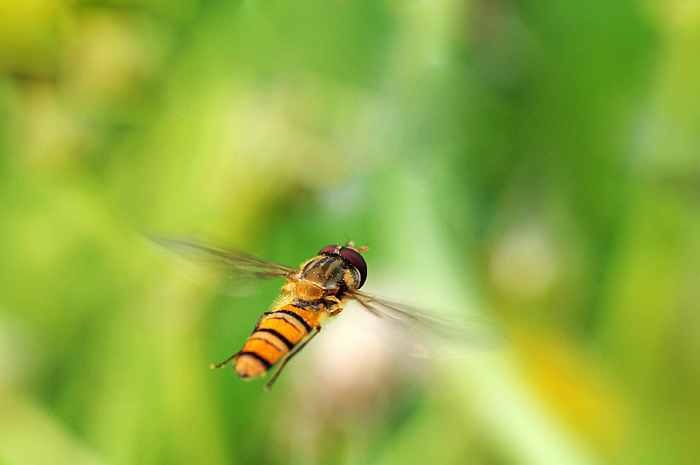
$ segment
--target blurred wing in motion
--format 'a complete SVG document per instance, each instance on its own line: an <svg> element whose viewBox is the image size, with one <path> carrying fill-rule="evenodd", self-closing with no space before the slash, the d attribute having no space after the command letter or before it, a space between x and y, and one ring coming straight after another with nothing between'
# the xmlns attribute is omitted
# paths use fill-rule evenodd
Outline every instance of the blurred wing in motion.
<svg viewBox="0 0 700 465"><path fill-rule="evenodd" d="M265 279L284 277L297 271L293 268L260 259L241 253L228 252L211 246L195 242L156 236L146 236L152 241L169 250L179 257L186 259L185 263L176 263L176 267L182 271L188 278L203 284L220 292L237 296L250 294L259 288L260 282Z"/></svg>
<svg viewBox="0 0 700 465"><path fill-rule="evenodd" d="M359 291L353 290L349 294L367 310L376 316L392 330L398 330L402 336L408 337L409 341L417 350L417 355L426 356L435 356L446 358L464 355L465 351L474 350L487 351L497 349L507 344L508 338L495 324L477 317L449 315L410 304L391 300Z"/></svg>

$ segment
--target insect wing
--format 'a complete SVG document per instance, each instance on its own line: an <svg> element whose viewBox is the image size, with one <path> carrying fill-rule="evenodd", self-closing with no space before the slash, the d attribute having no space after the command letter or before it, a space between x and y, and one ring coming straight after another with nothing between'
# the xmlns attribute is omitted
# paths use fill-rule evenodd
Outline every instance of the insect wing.
<svg viewBox="0 0 700 465"><path fill-rule="evenodd" d="M293 268L260 259L246 254L230 252L208 245L196 242L155 236L146 236L151 240L174 253L178 257L186 259L180 260L175 264L186 276L194 281L199 282L220 292L232 295L249 295L258 289L261 280L282 277L295 272Z"/></svg>
<svg viewBox="0 0 700 465"><path fill-rule="evenodd" d="M353 298L393 331L399 330L402 336L406 336L416 349L418 355L427 356L438 356L442 358L448 358L462 355L469 350L477 350L486 351L496 349L506 344L507 338L496 325L486 320L473 316L467 316L461 317L427 309L413 304L396 301L382 297L355 290L351 292Z"/></svg>

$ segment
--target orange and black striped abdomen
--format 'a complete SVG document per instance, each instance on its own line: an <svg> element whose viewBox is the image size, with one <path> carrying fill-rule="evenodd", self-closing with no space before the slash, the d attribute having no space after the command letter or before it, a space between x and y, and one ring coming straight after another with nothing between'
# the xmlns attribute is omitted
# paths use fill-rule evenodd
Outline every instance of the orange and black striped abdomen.
<svg viewBox="0 0 700 465"><path fill-rule="evenodd" d="M235 367L236 372L243 378L252 378L264 375L268 370L286 356L296 346L315 328L319 326L319 312L301 307L291 303L283 305L278 309L263 316L250 337L244 345L237 357Z"/></svg>

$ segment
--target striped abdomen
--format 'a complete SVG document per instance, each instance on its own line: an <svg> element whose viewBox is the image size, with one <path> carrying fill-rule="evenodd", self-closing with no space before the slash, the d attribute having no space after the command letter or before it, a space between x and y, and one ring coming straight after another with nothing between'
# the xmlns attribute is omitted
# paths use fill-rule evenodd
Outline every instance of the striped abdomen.
<svg viewBox="0 0 700 465"><path fill-rule="evenodd" d="M246 378L252 378L264 375L267 371L284 357L314 329L320 325L319 316L321 312L296 306L291 303L283 304L279 309L264 315L238 355L235 364L235 369L239 376Z"/></svg>

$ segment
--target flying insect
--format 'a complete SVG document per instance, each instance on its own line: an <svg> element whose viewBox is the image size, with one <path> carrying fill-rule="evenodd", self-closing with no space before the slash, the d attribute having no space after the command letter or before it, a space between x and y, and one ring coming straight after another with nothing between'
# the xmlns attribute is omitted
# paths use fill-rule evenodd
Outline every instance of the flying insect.
<svg viewBox="0 0 700 465"><path fill-rule="evenodd" d="M356 247L353 241L343 245L331 245L321 248L317 255L307 260L297 269L244 254L222 250L208 245L184 240L149 236L153 241L187 259L208 268L215 269L220 279L234 283L260 279L282 278L286 280L281 289L282 294L258 320L250 336L240 350L221 363L211 365L212 368L221 368L232 362L236 374L247 380L262 376L276 366L276 370L264 387L269 390L289 361L315 337L320 333L323 323L342 312L346 303L353 300L370 312L393 326L413 329L444 340L474 342L487 342L486 347L497 338L486 335L494 330L482 321L443 318L423 309L360 291L367 278L367 263L362 255L368 247Z"/></svg>

